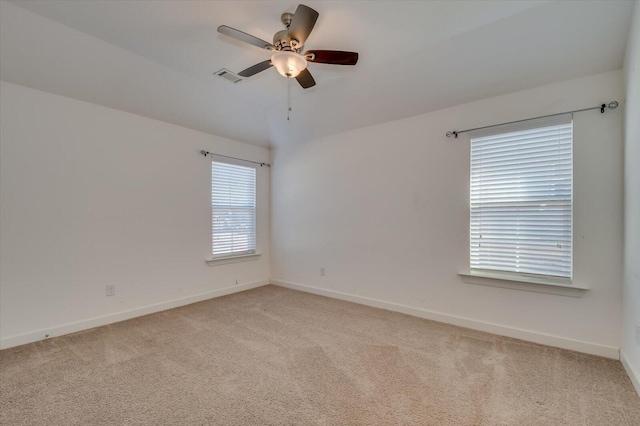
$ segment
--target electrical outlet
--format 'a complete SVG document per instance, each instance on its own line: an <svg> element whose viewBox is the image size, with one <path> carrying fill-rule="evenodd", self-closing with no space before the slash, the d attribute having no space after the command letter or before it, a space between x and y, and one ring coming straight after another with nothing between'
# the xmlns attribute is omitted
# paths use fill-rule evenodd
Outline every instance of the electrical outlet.
<svg viewBox="0 0 640 426"><path fill-rule="evenodd" d="M113 284L106 286L106 296L115 296L115 285Z"/></svg>
<svg viewBox="0 0 640 426"><path fill-rule="evenodd" d="M326 270L324 266L322 267L320 267L320 274L321 276L325 276L326 274Z"/></svg>
<svg viewBox="0 0 640 426"><path fill-rule="evenodd" d="M640 323L636 323L635 328L635 336L636 344L640 345Z"/></svg>
<svg viewBox="0 0 640 426"><path fill-rule="evenodd" d="M238 280L235 280L235 285L238 285L239 284Z"/></svg>

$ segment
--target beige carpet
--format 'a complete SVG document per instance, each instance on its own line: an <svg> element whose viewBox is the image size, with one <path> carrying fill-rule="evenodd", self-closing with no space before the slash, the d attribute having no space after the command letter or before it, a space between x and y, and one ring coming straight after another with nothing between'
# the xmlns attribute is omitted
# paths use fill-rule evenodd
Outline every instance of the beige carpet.
<svg viewBox="0 0 640 426"><path fill-rule="evenodd" d="M71 335L0 351L0 425L453 425L640 425L640 400L619 362L534 344L272 286L265 287Z"/></svg>

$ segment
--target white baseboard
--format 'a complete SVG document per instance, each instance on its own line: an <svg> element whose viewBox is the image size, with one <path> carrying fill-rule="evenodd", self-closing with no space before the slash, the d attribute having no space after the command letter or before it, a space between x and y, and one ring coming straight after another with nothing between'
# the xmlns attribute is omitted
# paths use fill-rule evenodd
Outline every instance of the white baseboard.
<svg viewBox="0 0 640 426"><path fill-rule="evenodd" d="M635 389L640 397L640 372L636 371L632 365L630 364L628 359L625 353L621 348L620 353L620 360L626 371Z"/></svg>
<svg viewBox="0 0 640 426"><path fill-rule="evenodd" d="M426 319L505 336L541 344L609 358L619 360L621 350L617 347L604 345L553 335L487 322L472 319L403 305L351 294L309 286L281 280L271 279L272 284L288 288L374 307L402 313Z"/></svg>
<svg viewBox="0 0 640 426"><path fill-rule="evenodd" d="M252 282L215 290L208 292L133 309L61 325L19 335L9 336L0 339L0 349L4 349L50 338L93 328L126 320L206 300L248 290L269 284L269 280L261 280Z"/></svg>

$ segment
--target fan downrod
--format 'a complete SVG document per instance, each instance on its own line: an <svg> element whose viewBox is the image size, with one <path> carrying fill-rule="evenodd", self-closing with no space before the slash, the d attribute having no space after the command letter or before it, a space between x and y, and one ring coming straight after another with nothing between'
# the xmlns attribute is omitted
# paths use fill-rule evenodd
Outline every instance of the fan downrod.
<svg viewBox="0 0 640 426"><path fill-rule="evenodd" d="M273 39L273 43L275 50L279 51L284 50L290 50L299 53L302 46L298 41L290 37L288 32L292 21L293 21L294 15L295 14L286 12L281 15L281 21L286 29L279 31L274 35Z"/></svg>
<svg viewBox="0 0 640 426"><path fill-rule="evenodd" d="M288 29L289 28L295 14L286 12L281 15L281 21L284 26Z"/></svg>

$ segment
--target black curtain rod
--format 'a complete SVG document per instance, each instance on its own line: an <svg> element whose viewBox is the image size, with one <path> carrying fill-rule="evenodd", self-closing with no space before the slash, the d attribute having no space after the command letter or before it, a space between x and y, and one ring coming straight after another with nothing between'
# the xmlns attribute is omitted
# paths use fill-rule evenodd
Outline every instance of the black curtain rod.
<svg viewBox="0 0 640 426"><path fill-rule="evenodd" d="M458 131L448 131L446 134L447 138L453 136L457 138L459 134L483 129L490 128L503 125L523 122L537 119L557 116L566 114L579 112L597 109L600 109L600 113L604 113L606 108L613 110L618 107L618 101L613 101L608 104L602 104L595 107L587 108L560 113L548 115L504 123L469 129Z"/></svg>
<svg viewBox="0 0 640 426"><path fill-rule="evenodd" d="M230 156L215 153L203 150L199 152L205 157L209 155L227 158L237 160L243 161L259 165L262 167L264 166L268 167L272 167L270 163L258 162Z"/></svg>

